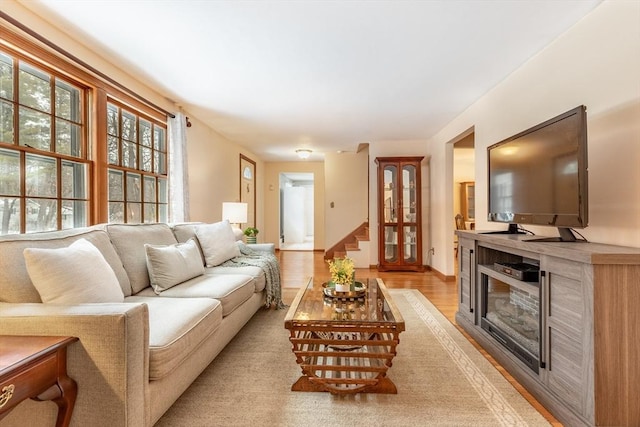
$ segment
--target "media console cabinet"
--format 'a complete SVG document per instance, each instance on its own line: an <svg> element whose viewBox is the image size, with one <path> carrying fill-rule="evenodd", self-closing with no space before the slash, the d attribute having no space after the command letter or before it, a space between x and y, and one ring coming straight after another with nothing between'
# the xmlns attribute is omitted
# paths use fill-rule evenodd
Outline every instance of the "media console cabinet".
<svg viewBox="0 0 640 427"><path fill-rule="evenodd" d="M484 234L479 231L457 231L459 239L457 281L459 300L456 322L466 331L557 418L566 425L629 426L640 425L640 299L640 249L583 242L531 242L532 236L522 235ZM500 266L522 264L535 267L537 279L520 280L517 273Z"/></svg>

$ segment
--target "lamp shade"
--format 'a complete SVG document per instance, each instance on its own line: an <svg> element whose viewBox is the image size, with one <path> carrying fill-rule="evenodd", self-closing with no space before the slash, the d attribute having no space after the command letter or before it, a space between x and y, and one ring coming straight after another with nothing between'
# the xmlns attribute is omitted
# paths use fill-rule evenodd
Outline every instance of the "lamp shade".
<svg viewBox="0 0 640 427"><path fill-rule="evenodd" d="M247 215L248 207L247 203L229 202L223 202L222 211L222 220L228 220L232 224L239 224L247 222Z"/></svg>

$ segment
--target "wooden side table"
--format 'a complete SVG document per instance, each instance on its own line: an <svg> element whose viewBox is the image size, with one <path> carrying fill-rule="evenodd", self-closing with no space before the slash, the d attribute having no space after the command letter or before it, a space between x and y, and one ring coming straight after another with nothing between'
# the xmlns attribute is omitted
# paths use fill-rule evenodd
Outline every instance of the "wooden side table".
<svg viewBox="0 0 640 427"><path fill-rule="evenodd" d="M28 398L41 401L51 400L57 404L58 410L56 426L68 426L71 418L77 393L77 385L75 381L67 376L66 365L67 346L79 339L75 337L32 336L0 336L0 420L22 401Z"/></svg>

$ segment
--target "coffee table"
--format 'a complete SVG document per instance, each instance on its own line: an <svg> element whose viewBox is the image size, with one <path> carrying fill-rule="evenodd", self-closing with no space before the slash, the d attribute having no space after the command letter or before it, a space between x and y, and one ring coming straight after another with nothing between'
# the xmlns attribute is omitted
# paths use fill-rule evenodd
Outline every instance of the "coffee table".
<svg viewBox="0 0 640 427"><path fill-rule="evenodd" d="M405 328L404 320L381 279L367 279L362 282L366 288L360 297L340 297L340 295L354 295L335 293L336 297L325 295L323 283L315 282L310 278L307 283L297 294L285 318L285 328L289 330L293 353L302 370L302 375L292 386L292 391L327 391L334 394L375 393L397 393L397 387L387 376L399 342L399 335Z"/></svg>

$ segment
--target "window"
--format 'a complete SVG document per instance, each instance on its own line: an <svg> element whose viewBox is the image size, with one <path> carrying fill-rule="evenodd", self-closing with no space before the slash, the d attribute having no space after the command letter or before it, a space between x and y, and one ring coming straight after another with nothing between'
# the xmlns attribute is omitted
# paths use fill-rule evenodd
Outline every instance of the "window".
<svg viewBox="0 0 640 427"><path fill-rule="evenodd" d="M0 19L0 167L0 234L23 233L79 227L102 222L151 222L168 220L167 131L167 112L118 83L102 72L80 61L21 24L13 22L9 24ZM52 49L42 49L43 43Z"/></svg>
<svg viewBox="0 0 640 427"><path fill-rule="evenodd" d="M89 163L86 138L86 116L87 90L81 84L9 52L0 50L0 234L23 233L86 226L89 218Z"/></svg>
<svg viewBox="0 0 640 427"><path fill-rule="evenodd" d="M167 154L166 125L120 104L111 99L107 106L107 127L108 181L109 222L122 222L131 223L167 221L168 210L167 195Z"/></svg>

